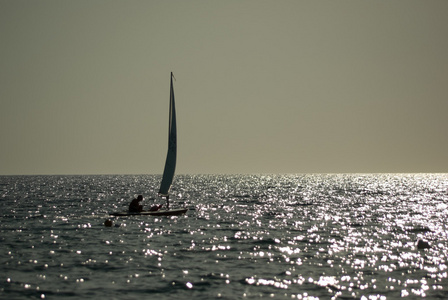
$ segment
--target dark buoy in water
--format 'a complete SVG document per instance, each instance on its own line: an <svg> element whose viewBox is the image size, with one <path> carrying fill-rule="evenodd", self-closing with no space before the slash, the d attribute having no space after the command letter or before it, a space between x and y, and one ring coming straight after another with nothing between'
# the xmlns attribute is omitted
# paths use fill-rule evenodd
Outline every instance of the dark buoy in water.
<svg viewBox="0 0 448 300"><path fill-rule="evenodd" d="M105 226L108 227L112 227L113 223L110 219L107 219L104 223Z"/></svg>
<svg viewBox="0 0 448 300"><path fill-rule="evenodd" d="M431 247L429 243L423 240L419 239L416 244L418 249L420 250L425 249L430 249Z"/></svg>

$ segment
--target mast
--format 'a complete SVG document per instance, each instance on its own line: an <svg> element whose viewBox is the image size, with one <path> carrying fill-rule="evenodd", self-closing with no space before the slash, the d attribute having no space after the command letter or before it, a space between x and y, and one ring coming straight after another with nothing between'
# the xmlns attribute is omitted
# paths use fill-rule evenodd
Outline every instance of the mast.
<svg viewBox="0 0 448 300"><path fill-rule="evenodd" d="M169 191L172 184L175 172L177 155L177 139L176 120L175 103L173 83L173 74L171 71L170 90L169 120L168 146L168 149L166 159L165 166L161 183L159 191L159 196L166 197L167 201L167 205L169 208L168 196L169 198Z"/></svg>

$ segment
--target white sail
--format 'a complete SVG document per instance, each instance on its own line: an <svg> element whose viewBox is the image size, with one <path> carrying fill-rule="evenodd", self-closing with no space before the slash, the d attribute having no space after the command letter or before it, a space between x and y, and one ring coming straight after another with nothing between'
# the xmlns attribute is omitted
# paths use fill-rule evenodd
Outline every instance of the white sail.
<svg viewBox="0 0 448 300"><path fill-rule="evenodd" d="M173 181L176 166L177 150L177 142L176 121L175 102L174 98L173 79L173 73L171 73L170 92L170 98L169 121L169 128L168 149L167 154L163 176L160 187L159 191L159 195L164 196L168 196L171 185Z"/></svg>

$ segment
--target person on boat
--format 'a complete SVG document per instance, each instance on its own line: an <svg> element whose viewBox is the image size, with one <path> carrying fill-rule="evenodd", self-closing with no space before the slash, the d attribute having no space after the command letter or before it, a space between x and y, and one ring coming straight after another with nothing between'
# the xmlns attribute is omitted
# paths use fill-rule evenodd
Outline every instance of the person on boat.
<svg viewBox="0 0 448 300"><path fill-rule="evenodd" d="M143 206L139 204L143 200L143 196L141 195L140 195L136 198L138 199L133 199L129 206L129 212L139 212L143 211Z"/></svg>
<svg viewBox="0 0 448 300"><path fill-rule="evenodd" d="M149 210L150 211L157 211L164 205L160 205L156 204L152 206Z"/></svg>

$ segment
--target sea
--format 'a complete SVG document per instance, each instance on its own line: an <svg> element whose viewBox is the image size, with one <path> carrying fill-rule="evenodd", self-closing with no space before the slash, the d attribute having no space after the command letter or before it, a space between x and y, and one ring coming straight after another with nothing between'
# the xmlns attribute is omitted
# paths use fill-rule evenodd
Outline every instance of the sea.
<svg viewBox="0 0 448 300"><path fill-rule="evenodd" d="M143 216L111 217L108 213L126 210L131 200L139 194L144 196L143 205L147 208L156 203L164 203L156 196L161 175L14 176L0 176L0 299L7 299L279 299L448 299L448 174L259 174L255 175L177 175L171 190L170 204L172 208L187 207L186 215L166 217ZM113 226L104 226L109 219Z"/></svg>

